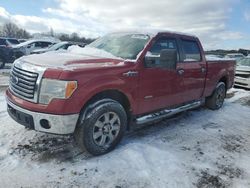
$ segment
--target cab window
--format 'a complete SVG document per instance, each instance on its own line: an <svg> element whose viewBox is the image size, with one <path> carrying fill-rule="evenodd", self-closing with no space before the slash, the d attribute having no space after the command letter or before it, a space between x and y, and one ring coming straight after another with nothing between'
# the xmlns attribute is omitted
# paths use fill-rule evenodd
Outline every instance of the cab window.
<svg viewBox="0 0 250 188"><path fill-rule="evenodd" d="M163 37L159 39L153 44L153 45L149 51L150 52L155 55L160 55L161 50L166 49L176 49L177 51L177 46L176 41L175 39L171 39Z"/></svg>
<svg viewBox="0 0 250 188"><path fill-rule="evenodd" d="M183 60L185 62L195 62L193 61L197 62L201 61L201 54L200 49L196 41L186 40L182 40L182 41L183 57L184 55Z"/></svg>

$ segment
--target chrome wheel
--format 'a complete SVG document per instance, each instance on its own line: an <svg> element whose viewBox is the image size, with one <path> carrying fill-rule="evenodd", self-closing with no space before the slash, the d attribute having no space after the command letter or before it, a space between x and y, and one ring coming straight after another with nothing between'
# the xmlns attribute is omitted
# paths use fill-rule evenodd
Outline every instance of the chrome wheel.
<svg viewBox="0 0 250 188"><path fill-rule="evenodd" d="M225 91L223 87L219 87L221 88L218 88L216 98L216 105L217 107L221 107L223 104L225 96Z"/></svg>
<svg viewBox="0 0 250 188"><path fill-rule="evenodd" d="M95 144L96 144L103 147L108 146L114 141L119 133L121 125L119 116L114 112L106 112L100 116L94 125L93 132L93 137Z"/></svg>

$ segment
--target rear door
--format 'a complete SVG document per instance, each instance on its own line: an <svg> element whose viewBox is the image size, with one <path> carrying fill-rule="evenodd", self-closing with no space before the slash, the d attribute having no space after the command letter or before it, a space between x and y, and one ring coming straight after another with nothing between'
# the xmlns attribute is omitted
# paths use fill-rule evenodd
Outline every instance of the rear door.
<svg viewBox="0 0 250 188"><path fill-rule="evenodd" d="M194 100L199 99L202 97L204 91L206 74L206 62L202 54L201 46L199 42L196 38L181 38L179 41L181 48L181 60L179 64L177 66L177 71L179 72L182 77L183 81L183 99L187 102Z"/></svg>
<svg viewBox="0 0 250 188"><path fill-rule="evenodd" d="M180 104L183 102L182 93L183 86L182 77L175 70L171 70L165 67L164 66L159 59L161 50L166 49L177 50L177 65L179 58L179 49L178 44L176 38L173 38L173 35L169 36L165 35L167 36L162 36L157 39L152 46L148 51L144 60L144 69L140 72L139 91L139 109L141 114L154 111L160 109ZM151 57L151 62L146 62L146 58Z"/></svg>

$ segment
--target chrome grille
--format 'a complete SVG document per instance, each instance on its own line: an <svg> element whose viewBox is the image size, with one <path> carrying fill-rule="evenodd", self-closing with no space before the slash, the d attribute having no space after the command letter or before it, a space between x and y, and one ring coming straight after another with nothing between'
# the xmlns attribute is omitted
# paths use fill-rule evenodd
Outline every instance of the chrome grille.
<svg viewBox="0 0 250 188"><path fill-rule="evenodd" d="M34 99L36 88L36 84L39 74L34 72L32 72L13 66L10 76L10 88L13 93L25 99L32 100Z"/></svg>
<svg viewBox="0 0 250 188"><path fill-rule="evenodd" d="M235 76L238 77L246 78L250 78L250 70L249 72L245 71L236 71L236 72Z"/></svg>

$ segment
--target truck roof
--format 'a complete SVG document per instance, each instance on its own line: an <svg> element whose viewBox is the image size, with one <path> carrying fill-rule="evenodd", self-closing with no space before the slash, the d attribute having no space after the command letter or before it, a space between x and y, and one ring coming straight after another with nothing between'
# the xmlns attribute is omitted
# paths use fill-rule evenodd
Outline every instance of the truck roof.
<svg viewBox="0 0 250 188"><path fill-rule="evenodd" d="M191 37L198 38L197 36L190 34L182 32L173 31L167 30L161 30L149 29L147 30L141 30L143 31L135 30L119 30L112 33L115 34L139 34L150 35L148 36L153 37L157 35L158 34L163 33L174 34L182 36L186 36Z"/></svg>

